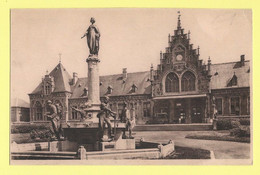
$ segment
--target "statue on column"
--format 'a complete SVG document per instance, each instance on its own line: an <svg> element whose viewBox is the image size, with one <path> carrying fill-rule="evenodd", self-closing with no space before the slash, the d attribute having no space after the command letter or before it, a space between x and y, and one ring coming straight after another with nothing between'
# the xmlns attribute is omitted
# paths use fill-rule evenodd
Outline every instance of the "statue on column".
<svg viewBox="0 0 260 175"><path fill-rule="evenodd" d="M81 39L85 37L87 38L87 43L89 48L90 56L94 56L95 54L97 57L99 50L99 44L100 34L99 30L95 24L94 26L95 20L93 17L90 20L91 24L88 29L87 29L85 34L81 37Z"/></svg>

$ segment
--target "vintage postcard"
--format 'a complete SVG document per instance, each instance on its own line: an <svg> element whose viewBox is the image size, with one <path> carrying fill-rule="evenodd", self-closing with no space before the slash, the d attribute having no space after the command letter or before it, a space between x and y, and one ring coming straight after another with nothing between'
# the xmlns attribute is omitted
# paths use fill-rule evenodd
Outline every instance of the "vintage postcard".
<svg viewBox="0 0 260 175"><path fill-rule="evenodd" d="M252 165L253 156L252 149L252 83L252 11L247 9L214 9L128 8L86 9L10 9L11 49L11 97L10 130L10 164L60 164L115 164L192 165Z"/></svg>

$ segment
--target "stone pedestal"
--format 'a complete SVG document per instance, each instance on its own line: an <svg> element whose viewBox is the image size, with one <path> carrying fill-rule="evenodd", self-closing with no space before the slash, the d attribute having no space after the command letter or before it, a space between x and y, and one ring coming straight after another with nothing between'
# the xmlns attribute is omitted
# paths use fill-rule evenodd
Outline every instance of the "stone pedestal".
<svg viewBox="0 0 260 175"><path fill-rule="evenodd" d="M48 142L48 151L52 152L65 151L76 151L78 149L79 145L78 143L66 140L64 141L54 141Z"/></svg>
<svg viewBox="0 0 260 175"><path fill-rule="evenodd" d="M53 142L48 142L48 150L51 152L56 152L61 151L61 143L58 141L51 141Z"/></svg>

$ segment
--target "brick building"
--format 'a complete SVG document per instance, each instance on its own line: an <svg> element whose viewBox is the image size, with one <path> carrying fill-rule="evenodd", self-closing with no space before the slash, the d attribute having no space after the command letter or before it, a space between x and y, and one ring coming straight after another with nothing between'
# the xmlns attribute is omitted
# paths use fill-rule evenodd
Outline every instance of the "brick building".
<svg viewBox="0 0 260 175"><path fill-rule="evenodd" d="M123 69L122 74L100 76L100 95L101 99L106 95L110 96L110 105L112 110L117 111L119 116L123 108L123 102L127 102L129 110L134 108L137 124L156 123L209 123L213 117L214 103L216 106L218 117L248 117L250 114L250 62L245 60L245 56L241 55L237 62L230 62L218 64L212 64L210 58L205 65L200 58L199 47L195 49L190 41L190 33L184 33L179 16L176 29L173 36L168 35L168 45L164 52L160 52L160 63L155 69L152 65L149 71L142 72L128 73L126 68ZM60 62L51 72L46 74L42 81L34 91L29 94L31 111L30 116L30 121L45 121L46 119L43 114L46 112L46 101L51 100L55 103L59 103L63 108L64 120L71 121L79 120L79 114L70 107L78 107L86 102L88 97L87 77L79 78L74 72L72 78Z"/></svg>

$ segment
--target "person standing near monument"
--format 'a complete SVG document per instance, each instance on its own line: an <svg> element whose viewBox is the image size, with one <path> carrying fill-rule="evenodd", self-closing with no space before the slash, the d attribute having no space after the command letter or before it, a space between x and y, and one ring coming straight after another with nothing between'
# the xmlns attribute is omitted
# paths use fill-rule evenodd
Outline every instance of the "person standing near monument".
<svg viewBox="0 0 260 175"><path fill-rule="evenodd" d="M127 138L125 132L128 131L129 131L129 137L127 137L132 139L133 138L132 135L132 130L134 126L135 122L135 116L134 111L132 115L130 115L130 112L127 107L127 103L125 102L124 101L123 108L121 117L121 121L125 123L126 123L126 127L123 134L123 138Z"/></svg>
<svg viewBox="0 0 260 175"><path fill-rule="evenodd" d="M97 116L99 119L99 126L101 133L101 137L104 141L103 135L104 137L104 124L106 123L108 127L108 141L109 141L113 140L111 139L112 131L112 126L111 122L109 118L109 116L111 116L115 118L116 117L116 113L111 110L109 104L109 97L107 96L105 96L104 102L101 103L101 108L100 106L101 111L99 112Z"/></svg>
<svg viewBox="0 0 260 175"><path fill-rule="evenodd" d="M100 34L99 30L95 24L94 26L95 20L93 17L90 20L91 24L84 35L81 38L81 39L85 37L87 37L87 43L89 48L90 56L93 55L91 56L95 55L98 55L99 49L99 44Z"/></svg>
<svg viewBox="0 0 260 175"><path fill-rule="evenodd" d="M46 115L49 120L50 118L50 120L52 124L51 131L54 135L55 133L56 139L60 140L61 138L60 134L61 128L60 118L57 112L57 109L55 105L49 100L47 102L47 111Z"/></svg>

